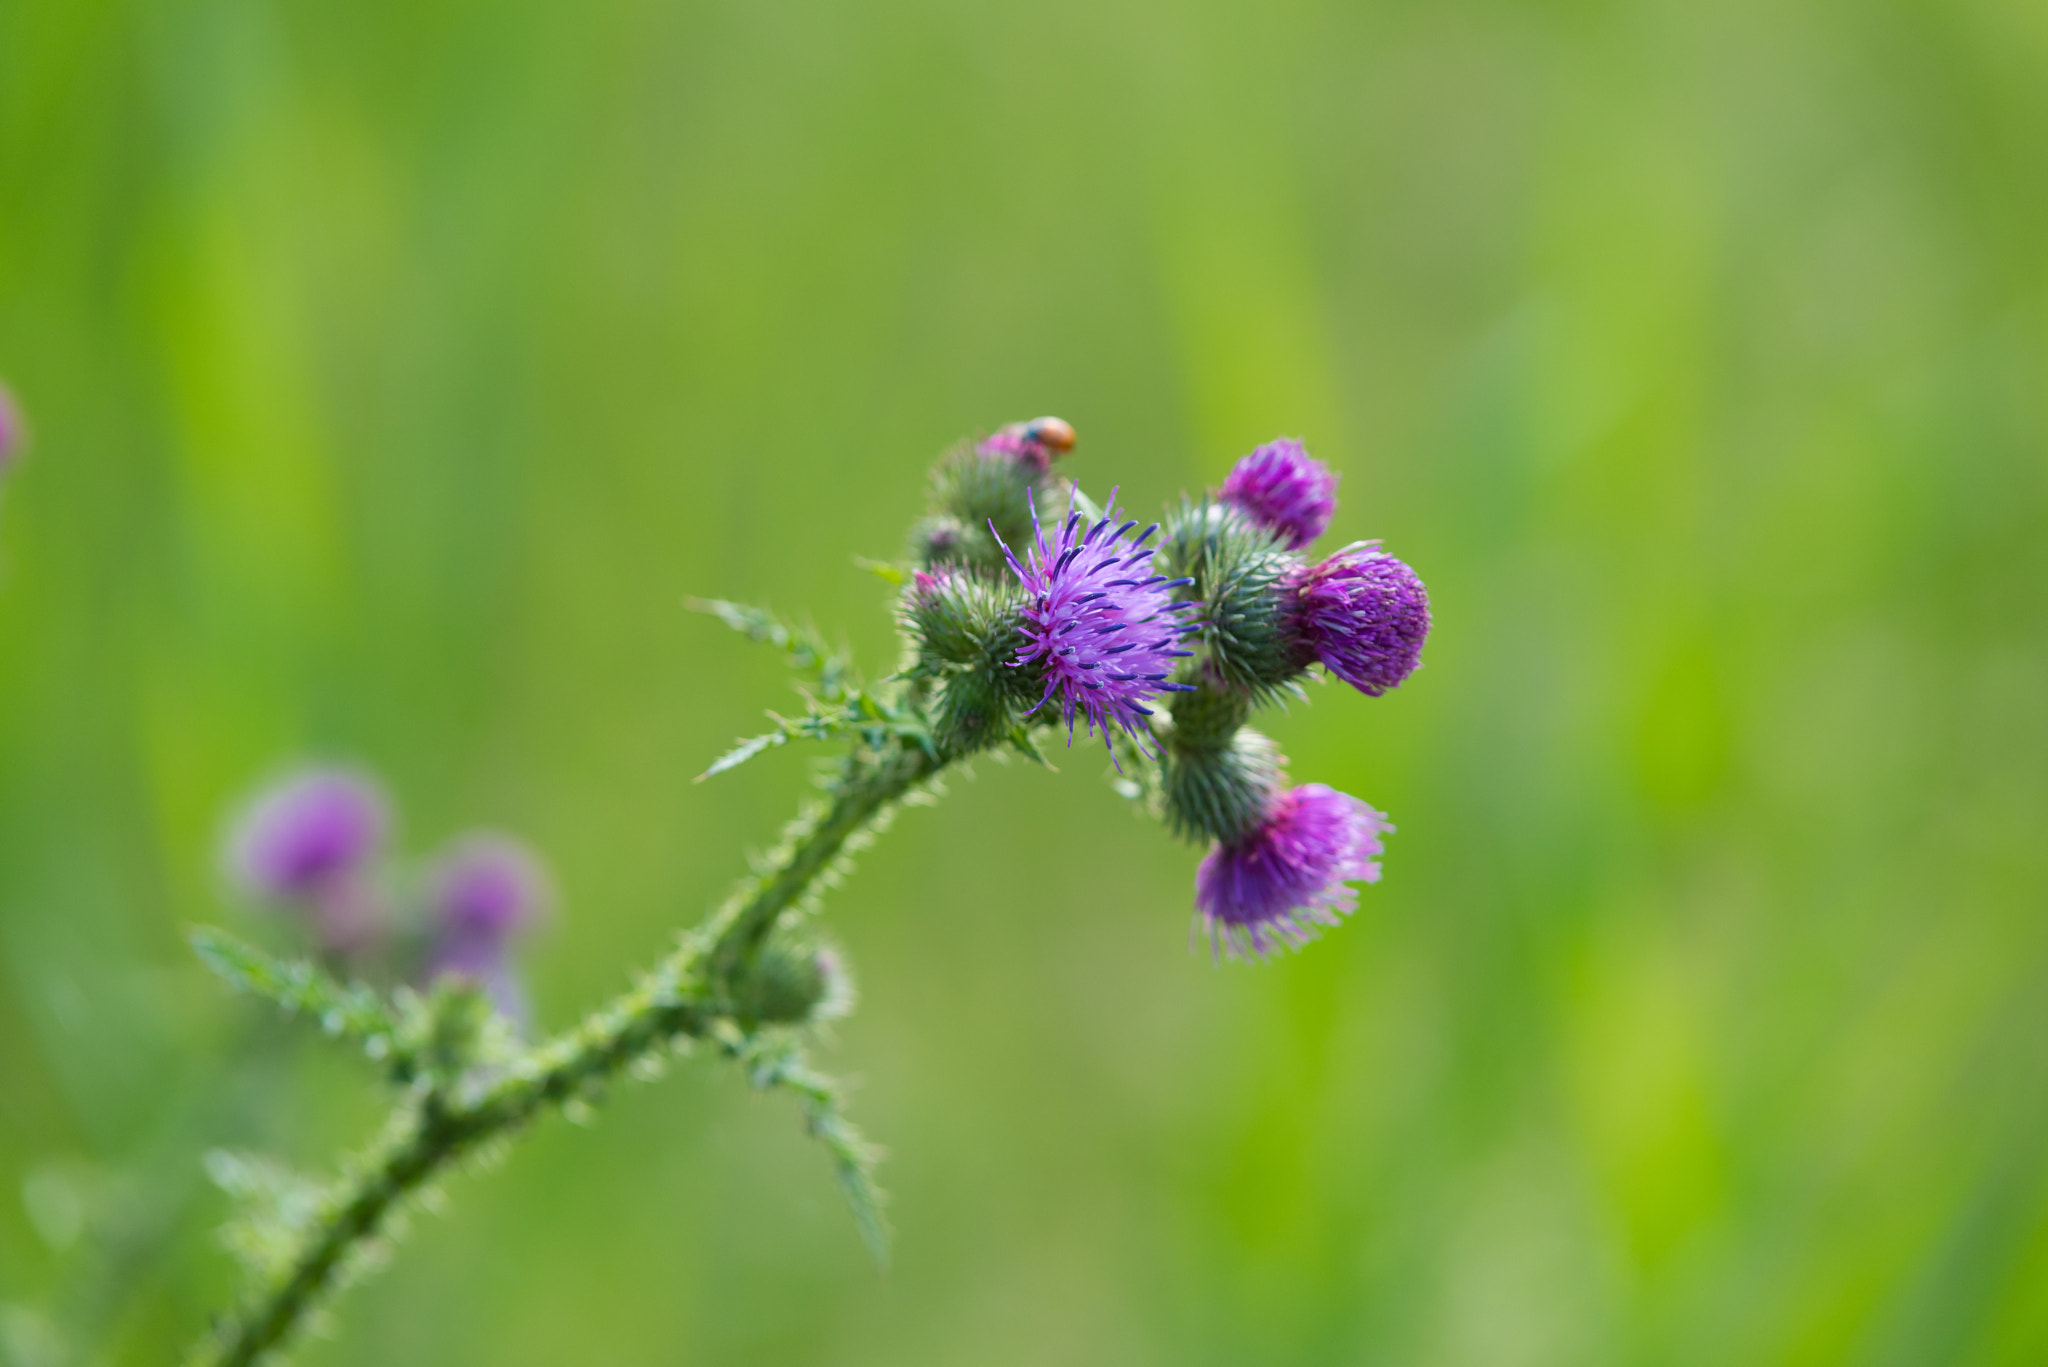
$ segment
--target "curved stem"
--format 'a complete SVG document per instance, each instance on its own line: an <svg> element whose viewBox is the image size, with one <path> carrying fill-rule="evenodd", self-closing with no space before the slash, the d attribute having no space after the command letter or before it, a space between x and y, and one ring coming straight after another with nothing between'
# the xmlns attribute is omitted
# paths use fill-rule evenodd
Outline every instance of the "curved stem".
<svg viewBox="0 0 2048 1367"><path fill-rule="evenodd" d="M333 1288L356 1248L380 1232L395 1206L463 1154L547 1110L591 1093L634 1061L682 1037L701 1037L727 1013L720 1006L786 911L798 904L854 840L915 786L936 775L947 761L920 750L893 747L851 755L821 809L795 822L767 864L699 933L628 991L575 1026L534 1049L512 1067L472 1090L428 1090L408 1119L369 1152L327 1216L310 1233L287 1269L244 1309L226 1318L193 1356L194 1367L248 1367L285 1342Z"/></svg>

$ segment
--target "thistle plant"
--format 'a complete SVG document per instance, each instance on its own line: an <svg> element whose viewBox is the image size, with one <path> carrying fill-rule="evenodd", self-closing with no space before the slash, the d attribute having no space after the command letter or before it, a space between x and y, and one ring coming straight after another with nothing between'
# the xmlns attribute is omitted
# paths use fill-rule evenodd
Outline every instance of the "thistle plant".
<svg viewBox="0 0 2048 1367"><path fill-rule="evenodd" d="M653 1078L670 1059L699 1049L736 1062L755 1087L789 1092L830 1157L863 1237L880 1258L888 1241L872 1148L842 1113L840 1086L810 1063L820 1029L854 1001L844 953L819 928L819 899L900 807L935 800L946 772L982 755L1047 763L1047 749L1091 737L1106 747L1117 788L1180 836L1208 847L1195 878L1194 924L1217 956L1256 957L1309 940L1356 907L1354 883L1378 881L1388 818L1363 801L1317 783L1290 788L1279 748L1247 724L1256 709L1292 695L1316 666L1373 697L1414 671L1431 621L1421 581L1371 542L1311 562L1305 554L1334 513L1336 479L1296 441L1275 441L1244 458L1221 487L1144 528L1055 469L1076 443L1069 424L1046 417L963 443L941 456L902 560L872 565L893 587L904 655L893 672L871 684L814 632L762 609L716 600L692 605L787 656L804 705L713 761L707 779L794 741L838 746L813 798L727 900L618 997L559 1034L536 1037L516 970L514 947L554 901L540 859L509 835L473 834L410 869L392 855L392 803L369 774L331 766L294 773L258 794L232 826L225 863L241 893L280 914L305 953L279 958L219 929L195 930L194 947L216 973L357 1046L390 1088L391 1114L379 1134L331 1176L299 1176L266 1157L214 1154L208 1170L242 1205L226 1239L248 1272L241 1299L192 1353L195 1364L271 1361L322 1313L340 1289L376 1265L447 1173L493 1160L527 1124L554 1112L584 1118L617 1080Z"/></svg>

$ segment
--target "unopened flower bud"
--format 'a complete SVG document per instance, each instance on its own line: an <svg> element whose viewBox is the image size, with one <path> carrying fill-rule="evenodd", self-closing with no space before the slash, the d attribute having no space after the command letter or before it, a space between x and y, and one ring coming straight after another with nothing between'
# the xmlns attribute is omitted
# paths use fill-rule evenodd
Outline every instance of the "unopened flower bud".
<svg viewBox="0 0 2048 1367"><path fill-rule="evenodd" d="M1014 638L1018 622L1019 594L1013 585L990 581L948 566L933 571L916 571L900 602L901 616L926 662L973 665L1014 654Z"/></svg>
<svg viewBox="0 0 2048 1367"><path fill-rule="evenodd" d="M1289 620L1293 638L1304 649L1313 652L1332 673L1372 697L1400 685L1419 665L1419 657L1432 623L1425 585L1408 565L1379 549L1375 542L1358 542L1317 564L1296 570L1289 575Z"/></svg>
<svg viewBox="0 0 2048 1367"><path fill-rule="evenodd" d="M1172 520L1164 550L1167 571L1193 580L1189 593L1202 600L1201 641L1208 651L1208 667L1219 681L1260 699L1298 677L1314 659L1289 631L1287 578L1301 563L1235 506L1207 501L1184 505Z"/></svg>
<svg viewBox="0 0 2048 1367"><path fill-rule="evenodd" d="M1327 529L1336 507L1337 476L1322 463L1312 458L1299 440L1281 438L1260 447L1236 463L1219 492L1222 500L1242 510L1254 523L1273 534L1288 550L1304 549Z"/></svg>
<svg viewBox="0 0 2048 1367"><path fill-rule="evenodd" d="M734 989L733 1013L742 1020L757 1024L795 1025L841 1018L851 1009L854 994L851 979L837 950L798 939L775 938L765 945Z"/></svg>
<svg viewBox="0 0 2048 1367"><path fill-rule="evenodd" d="M1274 742L1248 727L1241 727L1221 746L1186 745L1176 729L1162 766L1163 813L1170 829L1183 838L1229 842L1242 838L1264 818L1283 782L1282 758Z"/></svg>

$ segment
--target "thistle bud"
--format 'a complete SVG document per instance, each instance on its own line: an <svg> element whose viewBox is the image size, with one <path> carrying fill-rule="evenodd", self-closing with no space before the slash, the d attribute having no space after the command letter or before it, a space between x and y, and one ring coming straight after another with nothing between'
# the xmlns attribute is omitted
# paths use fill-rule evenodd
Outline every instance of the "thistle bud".
<svg viewBox="0 0 2048 1367"><path fill-rule="evenodd" d="M734 989L732 1004L734 1015L743 1021L760 1024L793 1025L822 1022L843 1017L850 1011L854 997L853 984L838 950L799 939L777 938L766 944Z"/></svg>
<svg viewBox="0 0 2048 1367"><path fill-rule="evenodd" d="M1301 563L1280 547L1273 534L1256 525L1235 506L1206 501L1184 505L1170 525L1164 550L1167 572L1193 580L1187 594L1203 602L1200 641L1208 650L1208 665L1217 679L1256 698L1266 696L1299 676L1314 659L1289 630L1287 578Z"/></svg>
<svg viewBox="0 0 2048 1367"><path fill-rule="evenodd" d="M927 664L976 665L1015 652L1012 643L1018 620L1019 596L1011 585L984 580L950 567L941 567L931 572L917 571L901 600L901 617Z"/></svg>
<svg viewBox="0 0 2048 1367"><path fill-rule="evenodd" d="M1299 649L1315 654L1329 671L1369 696L1378 696L1398 685L1419 666L1419 656L1432 624L1425 585L1408 565L1379 549L1376 542L1359 542L1347 547L1318 564L1293 570L1288 579L1290 632Z"/></svg>
<svg viewBox="0 0 2048 1367"><path fill-rule="evenodd" d="M1179 730L1167 746L1162 771L1164 815L1170 829L1177 835L1191 840L1231 842L1241 838L1262 820L1282 786L1284 760L1273 741L1248 727L1239 727L1223 746L1183 746Z"/></svg>
<svg viewBox="0 0 2048 1367"><path fill-rule="evenodd" d="M950 514L936 514L919 520L912 528L909 551L911 559L930 571L945 566L964 567L989 559L995 554L993 540L984 528L976 530Z"/></svg>

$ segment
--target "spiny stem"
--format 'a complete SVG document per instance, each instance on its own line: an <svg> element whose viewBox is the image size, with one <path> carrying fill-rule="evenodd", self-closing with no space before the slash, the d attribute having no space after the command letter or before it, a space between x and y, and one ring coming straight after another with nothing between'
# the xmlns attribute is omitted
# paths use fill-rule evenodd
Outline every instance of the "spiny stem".
<svg viewBox="0 0 2048 1367"><path fill-rule="evenodd" d="M193 1356L194 1367L248 1367L285 1342L331 1289L354 1249L383 1229L394 1207L454 1160L543 1112L594 1091L638 1059L681 1038L699 1038L728 1013L722 1007L783 914L802 899L852 840L913 788L936 775L948 761L915 748L894 746L850 755L821 812L798 821L764 870L687 942L640 982L578 1025L529 1052L521 1061L474 1090L438 1088L426 1091L409 1123L370 1151L328 1217L312 1230L287 1271L249 1307L225 1320Z"/></svg>

